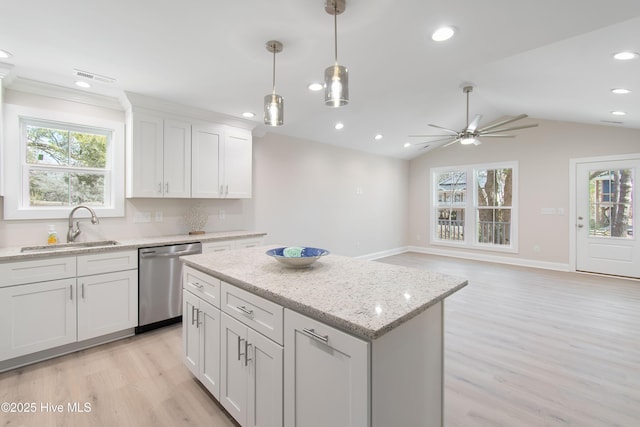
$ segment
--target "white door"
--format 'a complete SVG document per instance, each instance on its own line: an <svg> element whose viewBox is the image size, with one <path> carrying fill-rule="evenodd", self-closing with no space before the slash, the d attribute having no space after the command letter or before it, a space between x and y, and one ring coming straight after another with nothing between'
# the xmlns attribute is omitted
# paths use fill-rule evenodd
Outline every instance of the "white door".
<svg viewBox="0 0 640 427"><path fill-rule="evenodd" d="M163 119L158 117L139 113L133 115L131 150L131 154L127 160L130 164L129 168L128 197L162 197L164 180L163 175Z"/></svg>
<svg viewBox="0 0 640 427"><path fill-rule="evenodd" d="M252 192L252 137L249 131L236 130L226 132L224 152L224 165L223 169L224 177L225 193L224 197L231 198L251 198Z"/></svg>
<svg viewBox="0 0 640 427"><path fill-rule="evenodd" d="M200 368L200 380L216 399L219 399L220 391L220 318L221 314L220 310L203 300L199 300L199 310L196 318L200 336L199 354Z"/></svg>
<svg viewBox="0 0 640 427"><path fill-rule="evenodd" d="M249 378L247 412L247 427L283 427L283 347L260 334L249 327L248 332L249 351L248 372Z"/></svg>
<svg viewBox="0 0 640 427"><path fill-rule="evenodd" d="M189 123L172 120L164 120L164 149L163 153L164 197L173 198L189 198L191 195L191 126Z"/></svg>
<svg viewBox="0 0 640 427"><path fill-rule="evenodd" d="M247 406L248 378L247 371L245 367L248 363L247 354L248 347L247 338L247 327L241 323L224 313L221 314L221 356L220 379L220 402L225 409L239 422L241 426L246 426Z"/></svg>
<svg viewBox="0 0 640 427"><path fill-rule="evenodd" d="M196 311L199 305L199 298L187 291L183 289L183 313L182 328L183 352L184 362L194 376L199 377L200 355L200 336L198 327L196 323L197 319L197 315Z"/></svg>
<svg viewBox="0 0 640 427"><path fill-rule="evenodd" d="M219 165L221 156L222 129L215 126L210 126L194 125L192 135L192 198L220 198L222 191L221 186Z"/></svg>
<svg viewBox="0 0 640 427"><path fill-rule="evenodd" d="M640 213L640 198L635 195L635 186L640 170L640 158L625 160L607 160L576 163L576 269L582 271L640 278L640 247L633 213Z"/></svg>

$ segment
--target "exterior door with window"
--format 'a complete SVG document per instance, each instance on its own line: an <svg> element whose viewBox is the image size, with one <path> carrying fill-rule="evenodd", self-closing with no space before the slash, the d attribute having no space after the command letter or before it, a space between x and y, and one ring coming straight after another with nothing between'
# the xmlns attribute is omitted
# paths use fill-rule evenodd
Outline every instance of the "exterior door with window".
<svg viewBox="0 0 640 427"><path fill-rule="evenodd" d="M640 244L635 226L634 213L640 212L640 203L635 191L640 167L640 158L633 159L585 162L576 164L576 269L582 271L640 278Z"/></svg>

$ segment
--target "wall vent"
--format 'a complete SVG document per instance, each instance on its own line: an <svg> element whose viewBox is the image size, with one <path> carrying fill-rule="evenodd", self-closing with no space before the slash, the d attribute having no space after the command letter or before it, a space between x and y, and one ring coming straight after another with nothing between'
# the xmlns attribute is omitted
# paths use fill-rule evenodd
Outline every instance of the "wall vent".
<svg viewBox="0 0 640 427"><path fill-rule="evenodd" d="M77 77L92 81L96 81L98 82L111 84L115 82L115 79L110 77L104 76L89 72L76 69L74 69L74 75Z"/></svg>

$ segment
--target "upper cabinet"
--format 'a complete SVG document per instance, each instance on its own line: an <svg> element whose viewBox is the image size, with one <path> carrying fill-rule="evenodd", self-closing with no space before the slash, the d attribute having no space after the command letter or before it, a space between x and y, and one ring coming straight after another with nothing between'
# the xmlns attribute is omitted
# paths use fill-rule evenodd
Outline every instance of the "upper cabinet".
<svg viewBox="0 0 640 427"><path fill-rule="evenodd" d="M182 198L187 198L191 196L191 123L179 121L143 113L134 113L131 119L131 131L127 146L128 150L127 163L127 197L146 197L159 198L163 197Z"/></svg>
<svg viewBox="0 0 640 427"><path fill-rule="evenodd" d="M203 118L203 114L184 112L182 108L179 114L166 113L167 107L156 109L140 108L132 104L128 114L127 163L127 197L163 198L252 198L252 132L247 128L212 122ZM134 99L142 98L135 94Z"/></svg>
<svg viewBox="0 0 640 427"><path fill-rule="evenodd" d="M221 125L205 124L194 124L192 128L192 166L191 177L192 181L191 198L251 198L252 162L252 137L250 131Z"/></svg>

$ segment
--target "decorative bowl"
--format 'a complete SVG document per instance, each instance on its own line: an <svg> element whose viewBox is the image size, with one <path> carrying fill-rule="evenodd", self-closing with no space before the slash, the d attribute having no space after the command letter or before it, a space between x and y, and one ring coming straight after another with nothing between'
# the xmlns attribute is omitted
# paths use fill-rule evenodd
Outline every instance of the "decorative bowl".
<svg viewBox="0 0 640 427"><path fill-rule="evenodd" d="M281 247L266 251L266 254L287 266L293 268L304 268L309 266L319 259L321 257L329 254L329 251L324 249L308 247Z"/></svg>

